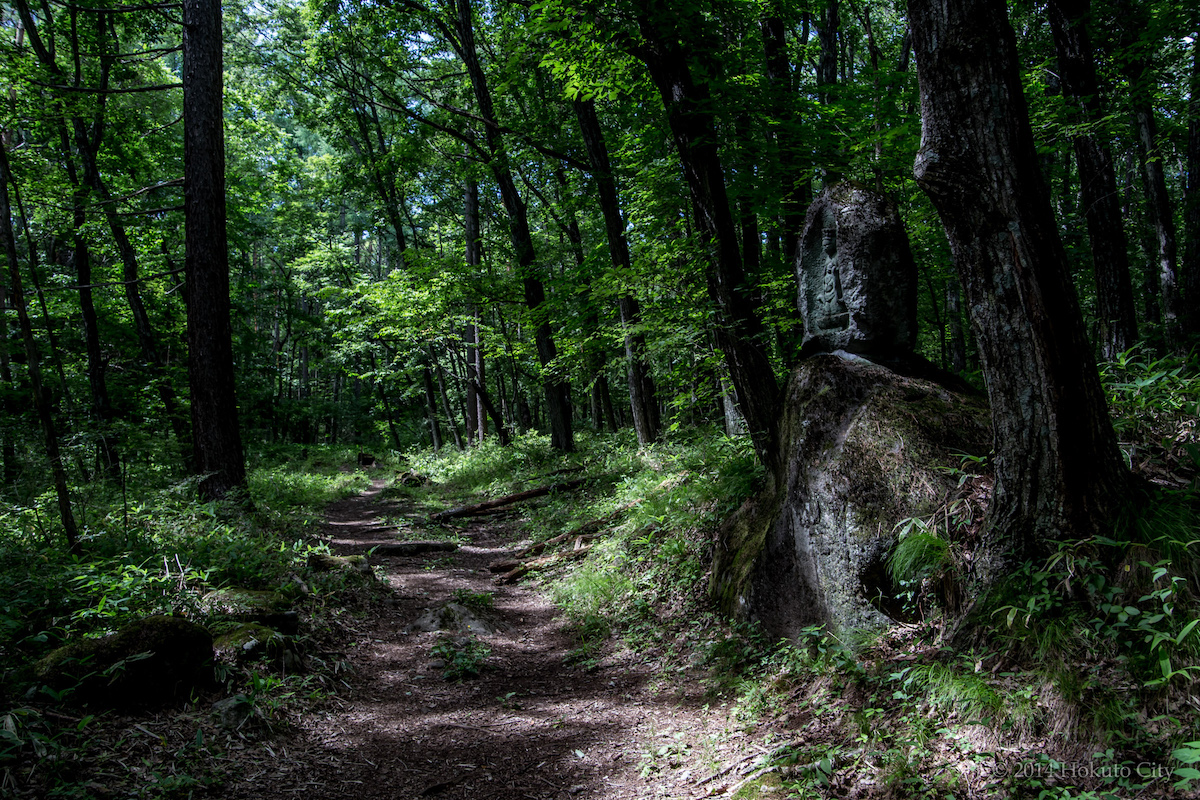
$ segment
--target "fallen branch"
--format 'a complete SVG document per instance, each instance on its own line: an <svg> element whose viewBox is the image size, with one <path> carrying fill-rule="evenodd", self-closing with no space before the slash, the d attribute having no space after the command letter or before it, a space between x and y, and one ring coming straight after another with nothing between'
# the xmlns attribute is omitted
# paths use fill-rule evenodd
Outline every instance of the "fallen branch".
<svg viewBox="0 0 1200 800"><path fill-rule="evenodd" d="M595 538L591 534L612 523L622 514L643 502L642 498L622 505L603 517L582 524L571 531L529 546L516 553L516 558L523 558L533 555L540 555L546 547L558 544L579 536L588 536L588 538Z"/></svg>
<svg viewBox="0 0 1200 800"><path fill-rule="evenodd" d="M534 571L542 570L572 560L580 558L588 553L591 548L589 544L573 550L529 561L497 578L497 584L512 584Z"/></svg>
<svg viewBox="0 0 1200 800"><path fill-rule="evenodd" d="M554 491L565 490L575 488L586 482L588 478L584 477L561 483L552 484L472 505L448 510L431 515L430 519L434 521L443 521L449 519L472 516L493 509L549 494Z"/></svg>

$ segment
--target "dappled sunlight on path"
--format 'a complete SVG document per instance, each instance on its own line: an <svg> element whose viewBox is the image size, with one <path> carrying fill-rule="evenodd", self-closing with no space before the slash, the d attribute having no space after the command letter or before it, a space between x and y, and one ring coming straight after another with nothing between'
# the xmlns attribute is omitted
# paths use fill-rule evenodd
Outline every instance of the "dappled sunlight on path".
<svg viewBox="0 0 1200 800"><path fill-rule="evenodd" d="M455 552L371 559L394 593L383 610L360 620L345 658L349 663L348 686L323 713L309 718L280 747L277 762L229 788L231 797L392 798L599 798L700 797L707 793L696 784L725 759L743 735L727 729L727 711L704 706L699 682L679 673L668 680L629 652L611 653L590 669L569 663L578 641L556 616L554 607L533 587L495 585L487 563L515 552L514 533L504 521L489 520L443 531L457 536L462 545ZM492 609L480 615L497 626L497 632L476 636L488 650L480 675L460 682L447 681L432 651L436 641L451 634L408 632L408 627L427 610L452 600L490 592ZM335 552L353 555L409 535L408 526L421 519L412 509L386 503L378 480L368 492L330 507L325 531Z"/></svg>

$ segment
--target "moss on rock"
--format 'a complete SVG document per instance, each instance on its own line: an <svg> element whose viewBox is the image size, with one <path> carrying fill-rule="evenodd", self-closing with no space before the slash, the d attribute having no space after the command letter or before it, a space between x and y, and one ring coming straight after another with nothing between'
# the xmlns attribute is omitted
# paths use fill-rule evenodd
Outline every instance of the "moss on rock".
<svg viewBox="0 0 1200 800"><path fill-rule="evenodd" d="M154 704L187 695L191 689L212 680L213 639L207 629L183 618L159 615L138 621L107 637L74 641L53 651L38 662L34 673L41 683L57 691L73 690L69 696L73 699L116 706Z"/></svg>
<svg viewBox="0 0 1200 800"><path fill-rule="evenodd" d="M805 360L790 377L780 431L785 467L760 495L746 502L719 530L711 586L719 605L729 614L761 621L773 635L796 636L809 625L823 624L845 629L874 629L890 622L876 602L891 591L883 565L895 542L894 527L904 518L929 514L949 499L957 484L948 469L958 465L957 453L983 454L991 447L987 407L979 398L955 394L934 383L903 376L867 362L826 355Z"/></svg>

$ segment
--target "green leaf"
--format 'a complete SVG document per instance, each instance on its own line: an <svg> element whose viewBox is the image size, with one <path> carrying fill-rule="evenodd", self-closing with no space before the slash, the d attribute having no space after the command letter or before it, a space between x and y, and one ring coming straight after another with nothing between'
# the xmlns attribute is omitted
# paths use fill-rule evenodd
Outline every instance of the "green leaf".
<svg viewBox="0 0 1200 800"><path fill-rule="evenodd" d="M1189 622L1175 638L1175 644L1177 645L1181 644L1184 638L1186 638L1191 631L1196 628L1197 624L1200 624L1200 617Z"/></svg>

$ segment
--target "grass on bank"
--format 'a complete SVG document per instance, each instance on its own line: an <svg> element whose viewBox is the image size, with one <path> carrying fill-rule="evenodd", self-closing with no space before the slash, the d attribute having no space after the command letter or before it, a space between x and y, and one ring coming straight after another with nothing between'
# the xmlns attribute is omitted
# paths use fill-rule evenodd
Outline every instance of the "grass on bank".
<svg viewBox="0 0 1200 800"><path fill-rule="evenodd" d="M0 794L95 798L98 787L81 771L86 762L91 770L117 754L105 754L104 714L82 714L57 702L69 696L39 685L33 678L32 664L68 639L103 636L152 614L181 614L221 632L223 624L209 618L199 601L207 591L226 587L277 591L307 611L313 629L326 625L340 610L334 598L344 591L347 576L310 575L305 564L309 553L326 549L312 537L323 505L361 490L369 481L362 472L344 472L338 467L353 462L354 454L345 449L314 449L313 458L303 458L300 447L252 463L248 476L255 510L248 512L218 503L196 503L194 481L172 484L157 480L77 487L77 495L86 500L82 521L82 555L68 555L60 545L51 495L0 505L0 660L5 666L0 688ZM297 701L308 703L336 689L336 664L327 664L314 654L304 675L276 674L268 664L224 665L218 669L225 685L219 692L239 697L261 726L277 724ZM119 792L124 784L133 797L174 797L221 778L210 762L220 748L195 729L196 742L182 744L159 772L116 769L122 777L104 791Z"/></svg>

